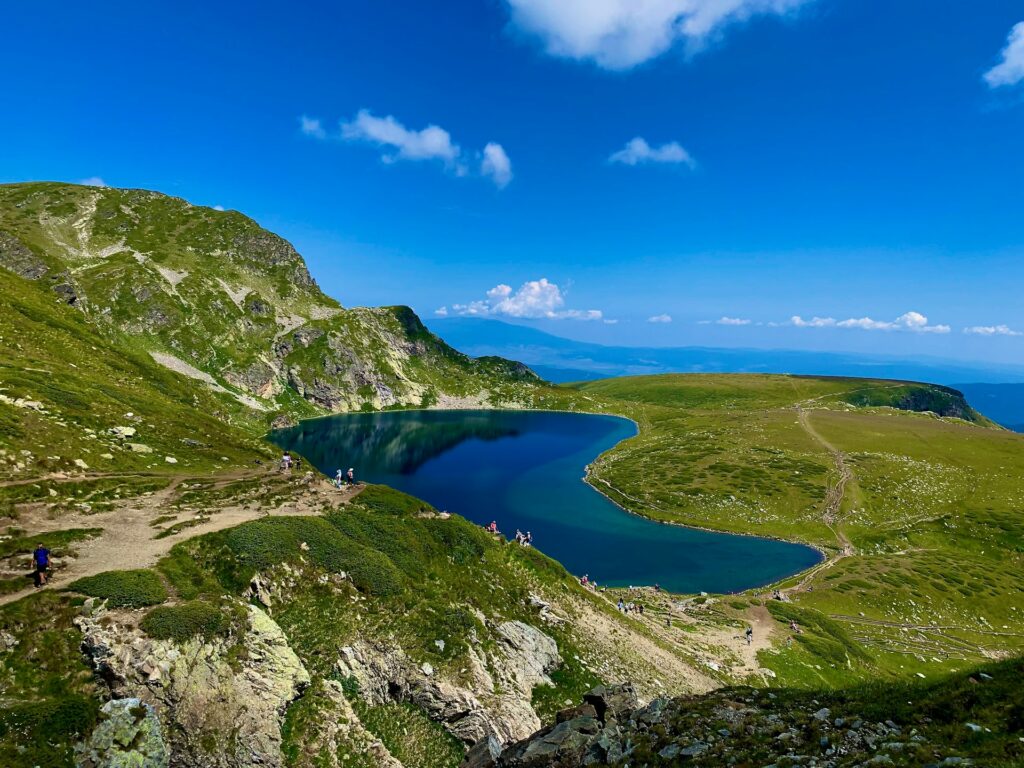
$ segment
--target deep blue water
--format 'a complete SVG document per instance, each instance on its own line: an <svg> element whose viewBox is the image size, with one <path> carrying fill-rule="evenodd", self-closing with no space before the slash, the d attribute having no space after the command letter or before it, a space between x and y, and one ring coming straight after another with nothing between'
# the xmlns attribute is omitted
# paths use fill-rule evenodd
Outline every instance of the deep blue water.
<svg viewBox="0 0 1024 768"><path fill-rule="evenodd" d="M585 466L606 450L637 432L632 422L618 417L530 411L398 411L334 416L300 423L295 427L274 432L271 437L276 444L300 453L328 476L354 466L358 480L387 484L485 526L493 519L510 539L517 528L532 532L535 546L561 562L572 574L588 574L602 586L657 585L676 592L733 592L768 583L813 566L821 556L808 547L759 538L713 533L653 522L625 512L582 481Z"/></svg>

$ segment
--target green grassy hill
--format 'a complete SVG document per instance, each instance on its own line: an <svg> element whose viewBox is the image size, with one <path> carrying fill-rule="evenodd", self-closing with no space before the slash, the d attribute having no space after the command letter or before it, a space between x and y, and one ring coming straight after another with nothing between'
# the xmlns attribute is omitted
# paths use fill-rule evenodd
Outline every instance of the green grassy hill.
<svg viewBox="0 0 1024 768"><path fill-rule="evenodd" d="M254 410L309 415L320 412L455 402L518 402L537 379L526 367L496 358L472 359L453 350L430 332L407 307L345 308L321 292L294 247L240 213L191 205L183 200L148 191L89 187L52 183L0 185L0 265L23 280L44 288L52 300L74 306L109 343L141 356L156 355L157 361L208 386L226 390Z"/></svg>
<svg viewBox="0 0 1024 768"><path fill-rule="evenodd" d="M564 396L561 406L625 414L639 422L641 432L596 461L590 482L629 510L656 519L727 531L777 537L819 546L830 558L823 566L787 583L789 601L767 601L782 627L795 620L804 630L786 646L762 653L761 660L785 681L796 685L843 685L879 677L926 676L1024 652L1024 437L996 427L971 409L955 391L929 385L900 382L779 376L684 375L615 379L584 384Z"/></svg>

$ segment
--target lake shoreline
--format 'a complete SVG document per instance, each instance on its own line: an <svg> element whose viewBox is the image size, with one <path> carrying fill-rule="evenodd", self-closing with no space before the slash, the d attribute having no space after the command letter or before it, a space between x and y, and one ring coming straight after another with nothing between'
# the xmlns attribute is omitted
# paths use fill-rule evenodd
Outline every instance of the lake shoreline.
<svg viewBox="0 0 1024 768"><path fill-rule="evenodd" d="M774 535L716 529L712 527L655 518L638 510L626 506L609 494L614 493L626 498L630 498L606 480L599 480L609 487L607 492L596 484L595 466L601 458L609 454L625 442L641 435L641 425L637 420L629 416L613 412L558 408L485 407L475 404L467 407L416 407L369 411L353 411L319 416L299 420L294 426L268 431L264 438L273 443L270 435L306 424L324 421L339 417L378 416L407 413L444 413L453 414L466 413L561 414L600 417L631 423L634 433L623 437L584 463L581 481L622 513L632 518L716 536L732 537L804 548L817 556L816 561L790 573L737 590L694 589L688 590L665 590L684 595L705 591L722 595L749 594L773 585L797 579L831 559L829 553L820 546L803 542L796 542ZM565 567L560 558L554 557ZM634 586L644 586L641 582Z"/></svg>

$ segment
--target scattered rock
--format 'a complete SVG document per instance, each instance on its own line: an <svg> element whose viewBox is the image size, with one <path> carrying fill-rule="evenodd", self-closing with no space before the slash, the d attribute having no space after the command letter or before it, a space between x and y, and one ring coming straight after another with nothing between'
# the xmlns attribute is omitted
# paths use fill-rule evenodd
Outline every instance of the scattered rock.
<svg viewBox="0 0 1024 768"><path fill-rule="evenodd" d="M75 747L75 763L78 768L168 768L170 759L170 753L163 738L161 724L153 707L137 698L125 698L108 701L100 710L100 720L88 740Z"/></svg>

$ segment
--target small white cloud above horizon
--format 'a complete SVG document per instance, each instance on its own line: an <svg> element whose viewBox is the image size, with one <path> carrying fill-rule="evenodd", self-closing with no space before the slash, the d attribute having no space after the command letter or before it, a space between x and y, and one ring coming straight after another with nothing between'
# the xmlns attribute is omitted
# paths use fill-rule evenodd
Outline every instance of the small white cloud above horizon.
<svg viewBox="0 0 1024 768"><path fill-rule="evenodd" d="M673 321L672 317L669 314L663 313L661 314L655 315L648 318L647 322L654 324L667 324Z"/></svg>
<svg viewBox="0 0 1024 768"><path fill-rule="evenodd" d="M646 140L641 137L637 137L627 142L624 148L613 153L609 158L609 162L619 164L634 166L647 163L666 164L684 164L692 169L696 166L694 159L678 142L672 141L657 147L650 146Z"/></svg>
<svg viewBox="0 0 1024 768"><path fill-rule="evenodd" d="M983 78L987 85L992 89L1008 86L1013 86L1024 82L1024 20L1013 26L1008 36L1006 46L1002 49L1000 62L984 73Z"/></svg>
<svg viewBox="0 0 1024 768"><path fill-rule="evenodd" d="M812 0L505 0L510 10L513 27L539 39L548 55L596 63L600 67L611 70L626 70L662 55L677 45L682 45L688 54L694 54L719 38L726 27L760 15L785 16Z"/></svg>
<svg viewBox="0 0 1024 768"><path fill-rule="evenodd" d="M486 298L463 304L452 304L450 310L446 305L434 311L436 316L445 317L450 315L486 317L502 316L523 319L546 319L561 320L565 319L591 321L602 320L610 324L615 323L604 318L602 311L594 309L584 310L565 308L565 297L560 287L546 278L524 282L516 291L506 284L500 284L486 292Z"/></svg>
<svg viewBox="0 0 1024 768"><path fill-rule="evenodd" d="M224 212L226 208L222 205L218 204L213 206L212 205L213 210L219 211L220 212Z"/></svg>
<svg viewBox="0 0 1024 768"><path fill-rule="evenodd" d="M989 326L975 326L964 328L963 332L966 334L986 336L1022 336L1024 333L1015 330L1004 324Z"/></svg>
<svg viewBox="0 0 1024 768"><path fill-rule="evenodd" d="M437 161L457 177L470 176L473 153L467 155L458 144L454 142L450 133L436 124L429 124L421 129L410 129L390 114L380 118L367 109L360 109L352 120L341 121L337 135L329 133L319 119L304 115L299 118L301 133L317 140L337 140L370 144L384 150L380 156L382 162L389 165L402 161ZM490 179L500 190L512 180L511 160L501 144L489 141L482 151L475 154L479 161L479 176Z"/></svg>
<svg viewBox="0 0 1024 768"><path fill-rule="evenodd" d="M746 326L751 324L751 320L747 319L724 316L713 322L717 324L727 326Z"/></svg>
<svg viewBox="0 0 1024 768"><path fill-rule="evenodd" d="M881 321L868 317L854 318L838 321L832 317L814 317L808 320L798 315L792 316L789 324L795 327L806 328L822 328L835 327L849 329L858 329L872 331L906 331L918 333L926 333L947 334L952 329L947 325L929 325L927 317L920 313L912 311L904 314L892 321Z"/></svg>
<svg viewBox="0 0 1024 768"><path fill-rule="evenodd" d="M84 186L101 187L106 187L108 186L104 179L98 176L92 176L79 180L77 183Z"/></svg>
<svg viewBox="0 0 1024 768"><path fill-rule="evenodd" d="M511 161L503 148L500 144L490 142L484 147L480 170L481 174L492 179L499 189L506 187L512 179Z"/></svg>

